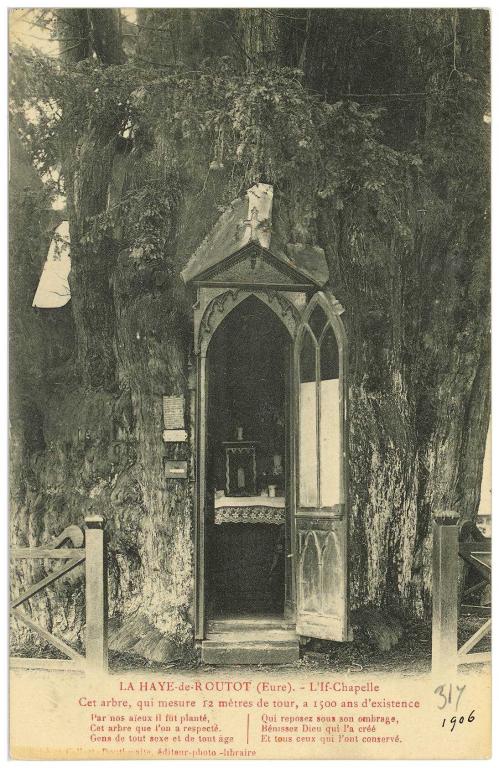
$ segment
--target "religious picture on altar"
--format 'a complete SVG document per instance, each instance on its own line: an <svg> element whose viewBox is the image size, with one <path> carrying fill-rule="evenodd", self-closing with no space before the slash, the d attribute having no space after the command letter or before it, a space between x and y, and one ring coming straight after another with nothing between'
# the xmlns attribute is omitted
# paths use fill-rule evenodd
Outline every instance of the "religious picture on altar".
<svg viewBox="0 0 499 768"><path fill-rule="evenodd" d="M9 11L10 573L10 748L13 759L486 759L491 751L491 691L490 70L489 11L469 8L251 8L22 8Z"/></svg>

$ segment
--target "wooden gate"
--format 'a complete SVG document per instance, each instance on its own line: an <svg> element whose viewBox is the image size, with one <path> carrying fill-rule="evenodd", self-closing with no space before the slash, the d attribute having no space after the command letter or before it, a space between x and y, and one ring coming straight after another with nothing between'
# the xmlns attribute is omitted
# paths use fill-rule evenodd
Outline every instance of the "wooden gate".
<svg viewBox="0 0 499 768"><path fill-rule="evenodd" d="M483 537L476 536L474 541L459 541L459 516L453 512L446 511L436 514L433 521L433 611L432 634L432 667L433 671L455 670L459 665L491 662L491 652L472 652L478 644L491 630L490 605L479 605L471 603L459 604L458 591L459 583L459 557L481 577L479 581L464 591L463 598L467 601L491 581L491 540ZM459 648L457 636L459 610L467 613L484 617L486 621Z"/></svg>
<svg viewBox="0 0 499 768"><path fill-rule="evenodd" d="M84 532L76 525L68 526L49 547L27 548L13 547L10 551L11 560L36 559L66 561L61 566L36 583L31 585L10 602L10 615L23 623L68 658L64 659L10 657L10 668L17 668L83 671L107 671L108 659L107 636L107 569L104 532L104 521L100 515L85 517L86 527ZM85 656L81 655L66 643L33 621L21 606L51 584L79 566L85 564L85 591L86 613L85 640ZM72 547L61 546L68 542L72 543Z"/></svg>

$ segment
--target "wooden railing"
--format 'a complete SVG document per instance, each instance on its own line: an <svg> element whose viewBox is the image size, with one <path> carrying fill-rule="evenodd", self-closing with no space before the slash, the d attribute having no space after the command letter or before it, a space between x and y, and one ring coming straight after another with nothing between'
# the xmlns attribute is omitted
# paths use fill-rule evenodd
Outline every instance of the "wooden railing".
<svg viewBox="0 0 499 768"><path fill-rule="evenodd" d="M107 630L107 571L104 520L100 515L85 517L85 531L74 525L65 529L52 545L35 548L12 547L10 551L11 560L27 559L66 560L64 564L36 583L31 585L11 601L10 608L11 615L24 624L68 658L64 659L42 658L10 657L10 668L64 669L74 671L97 672L107 671L108 661ZM85 638L85 656L81 655L65 642L32 620L21 606L51 584L82 564L85 566L85 593L86 615ZM73 547L61 547L69 541Z"/></svg>
<svg viewBox="0 0 499 768"><path fill-rule="evenodd" d="M472 604L460 606L459 595L459 557L482 576L481 581L466 590L463 597L467 599L490 582L490 540L483 537L478 541L460 543L459 517L455 512L446 511L435 514L433 521L433 605L432 628L432 670L436 672L455 672L459 665L491 662L491 652L472 652L475 647L491 630L490 606ZM462 646L458 648L458 620L460 608L471 614L486 617L486 621Z"/></svg>

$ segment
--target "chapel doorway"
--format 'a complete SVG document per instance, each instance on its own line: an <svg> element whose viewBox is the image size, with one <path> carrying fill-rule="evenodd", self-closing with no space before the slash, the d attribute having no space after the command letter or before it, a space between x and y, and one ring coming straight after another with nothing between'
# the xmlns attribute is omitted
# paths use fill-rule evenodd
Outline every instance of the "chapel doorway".
<svg viewBox="0 0 499 768"><path fill-rule="evenodd" d="M287 501L288 480L290 337L284 325L264 302L251 295L234 308L218 327L210 343L207 358L208 399L207 416L206 529L206 611L208 619L284 617L287 584L290 591L291 578L287 548L289 540L289 511Z"/></svg>

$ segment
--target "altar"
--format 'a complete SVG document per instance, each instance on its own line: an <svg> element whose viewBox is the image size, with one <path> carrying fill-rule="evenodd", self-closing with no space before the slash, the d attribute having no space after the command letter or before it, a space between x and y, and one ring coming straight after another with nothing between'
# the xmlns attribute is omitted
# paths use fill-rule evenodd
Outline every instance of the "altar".
<svg viewBox="0 0 499 768"><path fill-rule="evenodd" d="M214 508L215 508L214 523L218 525L232 523L283 525L285 521L285 497L254 496L242 497L224 497L215 499Z"/></svg>

